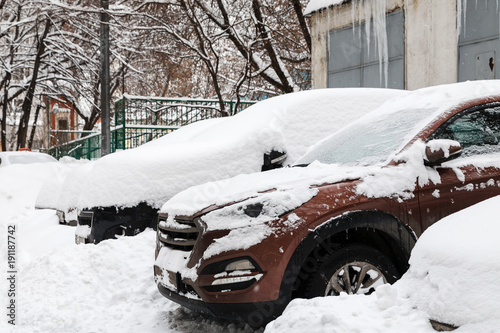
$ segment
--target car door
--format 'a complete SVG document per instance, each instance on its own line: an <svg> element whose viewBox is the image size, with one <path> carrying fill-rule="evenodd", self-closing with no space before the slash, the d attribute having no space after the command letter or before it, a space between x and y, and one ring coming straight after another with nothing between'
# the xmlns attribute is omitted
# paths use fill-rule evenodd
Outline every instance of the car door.
<svg viewBox="0 0 500 333"><path fill-rule="evenodd" d="M459 141L463 150L462 155L455 160L446 162L436 168L441 177L441 184L427 184L419 189L419 201L421 216L422 231L438 220L448 215L489 198L500 194L500 105L483 105L462 111L441 126L429 139L449 139Z"/></svg>

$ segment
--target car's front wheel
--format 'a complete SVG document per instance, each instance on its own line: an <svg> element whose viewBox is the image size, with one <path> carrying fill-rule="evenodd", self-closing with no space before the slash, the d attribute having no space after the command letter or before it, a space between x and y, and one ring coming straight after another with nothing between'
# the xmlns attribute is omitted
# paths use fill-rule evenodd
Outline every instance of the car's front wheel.
<svg viewBox="0 0 500 333"><path fill-rule="evenodd" d="M399 272L389 258L379 251L374 248L368 246L356 244L347 245L324 257L318 264L318 268L315 272L311 274L306 284L306 297L309 298L320 296L338 295L343 292L350 294L369 294L373 292L377 286L387 283L394 283L400 276Z"/></svg>

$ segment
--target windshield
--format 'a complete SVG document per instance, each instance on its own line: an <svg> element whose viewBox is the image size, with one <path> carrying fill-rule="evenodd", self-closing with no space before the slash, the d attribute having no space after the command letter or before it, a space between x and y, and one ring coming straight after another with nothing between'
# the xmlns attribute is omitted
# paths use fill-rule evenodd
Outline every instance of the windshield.
<svg viewBox="0 0 500 333"><path fill-rule="evenodd" d="M347 127L337 132L319 144L297 161L294 165L307 165L315 161L327 164L342 164L356 166L366 166L384 162L396 153L431 120L431 116L436 112L436 108L427 108L423 109L406 109L395 112L378 112L370 114Z"/></svg>

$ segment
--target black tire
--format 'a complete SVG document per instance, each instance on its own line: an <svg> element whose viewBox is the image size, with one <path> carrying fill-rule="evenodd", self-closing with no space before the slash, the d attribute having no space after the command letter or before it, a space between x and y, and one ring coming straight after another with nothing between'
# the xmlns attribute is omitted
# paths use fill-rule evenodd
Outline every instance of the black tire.
<svg viewBox="0 0 500 333"><path fill-rule="evenodd" d="M373 292L376 286L385 283L393 283L400 278L399 272L389 258L379 251L371 247L357 244L350 244L342 247L338 250L327 255L318 264L318 268L315 272L311 274L306 282L305 297L310 298L321 296L338 295L343 292L350 294L369 294Z"/></svg>

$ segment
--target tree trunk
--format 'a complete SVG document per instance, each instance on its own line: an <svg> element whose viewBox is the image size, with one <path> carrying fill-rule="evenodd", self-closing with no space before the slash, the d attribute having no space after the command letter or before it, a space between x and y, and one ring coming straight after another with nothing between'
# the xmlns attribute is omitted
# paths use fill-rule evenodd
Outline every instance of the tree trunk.
<svg viewBox="0 0 500 333"><path fill-rule="evenodd" d="M40 110L42 107L42 105L38 104L36 110L34 120L30 136L28 143L28 147L31 151L33 143L36 130L37 122Z"/></svg>
<svg viewBox="0 0 500 333"><path fill-rule="evenodd" d="M4 86L4 93L2 107L2 116L0 130L1 151L5 151L7 150L6 139L6 128L7 118L8 96L8 88L11 75L10 71L6 75L7 79Z"/></svg>
<svg viewBox="0 0 500 333"><path fill-rule="evenodd" d="M256 27L259 34L260 35L268 56L269 56L271 62L271 66L274 70L276 74L279 78L281 83L281 90L286 93L294 92L293 86L291 86L289 81L280 64L280 61L277 52L272 44L271 38L264 23L264 21L259 0L252 0L252 7L256 20Z"/></svg>
<svg viewBox="0 0 500 333"><path fill-rule="evenodd" d="M308 26L304 17L302 7L300 0L291 0L292 3L297 16L300 27L308 48L309 52L311 52L311 38Z"/></svg>
<svg viewBox="0 0 500 333"><path fill-rule="evenodd" d="M45 28L41 37L38 42L38 50L35 59L34 63L33 74L28 88L24 99L22 105L22 115L20 121L18 132L17 150L26 146L26 142L28 130L30 115L36 86L41 63L43 55L45 51L45 40L47 36L51 26L51 21L47 19L45 23Z"/></svg>
<svg viewBox="0 0 500 333"><path fill-rule="evenodd" d="M203 32L203 28L200 23L196 18L196 11L189 3L183 0L179 2L187 14L198 42L198 48L197 52L202 55L201 59L204 62L211 77L213 86L216 94L219 101L220 107L219 111L222 117L226 117L230 115L225 109L224 99L218 77L219 56L213 48L213 45L211 40L207 38ZM215 61L210 57L209 52L215 57ZM207 52L207 46L209 49Z"/></svg>

